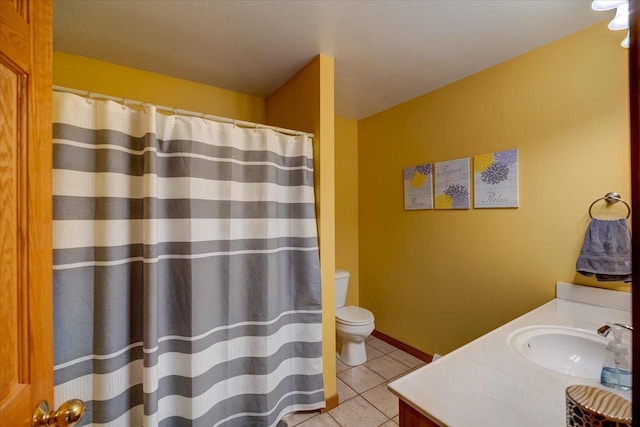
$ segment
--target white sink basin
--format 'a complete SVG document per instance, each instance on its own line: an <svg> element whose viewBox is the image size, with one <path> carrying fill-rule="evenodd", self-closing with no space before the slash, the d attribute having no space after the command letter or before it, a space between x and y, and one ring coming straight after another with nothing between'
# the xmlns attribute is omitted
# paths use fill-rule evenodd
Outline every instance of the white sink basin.
<svg viewBox="0 0 640 427"><path fill-rule="evenodd" d="M561 374L590 379L599 379L603 363L607 354L606 344L608 340L598 335L594 332L579 329L557 326L531 326L514 331L507 338L508 346L530 361L542 367Z"/></svg>

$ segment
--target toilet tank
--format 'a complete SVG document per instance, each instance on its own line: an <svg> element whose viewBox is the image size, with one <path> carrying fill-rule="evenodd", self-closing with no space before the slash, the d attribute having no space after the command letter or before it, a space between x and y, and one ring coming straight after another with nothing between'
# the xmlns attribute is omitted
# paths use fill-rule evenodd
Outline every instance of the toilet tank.
<svg viewBox="0 0 640 427"><path fill-rule="evenodd" d="M336 270L335 275L335 288L336 308L342 307L345 305L349 279L350 275L348 271L342 270Z"/></svg>

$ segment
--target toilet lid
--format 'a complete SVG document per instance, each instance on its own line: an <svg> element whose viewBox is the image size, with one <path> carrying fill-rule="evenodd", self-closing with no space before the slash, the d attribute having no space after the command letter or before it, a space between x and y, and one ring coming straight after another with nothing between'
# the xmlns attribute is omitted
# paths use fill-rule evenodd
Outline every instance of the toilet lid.
<svg viewBox="0 0 640 427"><path fill-rule="evenodd" d="M374 317L372 313L368 310L359 307L353 306L344 306L346 307L341 307L336 310L336 318L340 323L352 325L357 325L366 324L370 323L374 321Z"/></svg>

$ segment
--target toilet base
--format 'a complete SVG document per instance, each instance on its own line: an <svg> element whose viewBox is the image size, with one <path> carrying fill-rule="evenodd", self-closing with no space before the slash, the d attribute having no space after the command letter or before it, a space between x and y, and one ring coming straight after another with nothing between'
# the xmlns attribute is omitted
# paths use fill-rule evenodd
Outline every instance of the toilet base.
<svg viewBox="0 0 640 427"><path fill-rule="evenodd" d="M355 366L363 364L367 361L366 349L364 341L356 342L343 339L341 351L337 355L339 360L344 363L350 366Z"/></svg>

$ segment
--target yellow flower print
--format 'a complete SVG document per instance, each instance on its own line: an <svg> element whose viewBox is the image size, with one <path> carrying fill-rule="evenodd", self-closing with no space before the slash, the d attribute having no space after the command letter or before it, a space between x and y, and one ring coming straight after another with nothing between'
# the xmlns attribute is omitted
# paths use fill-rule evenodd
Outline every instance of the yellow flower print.
<svg viewBox="0 0 640 427"><path fill-rule="evenodd" d="M409 182L412 187L414 188L418 188L422 186L425 182L426 180L426 176L418 172L415 172L412 178Z"/></svg>
<svg viewBox="0 0 640 427"><path fill-rule="evenodd" d="M440 194L435 197L435 205L436 209L448 209L452 208L453 202L453 198L448 195L443 193L444 194Z"/></svg>
<svg viewBox="0 0 640 427"><path fill-rule="evenodd" d="M494 162L494 156L492 152L487 154L483 154L474 156L474 173L481 173L488 169Z"/></svg>

